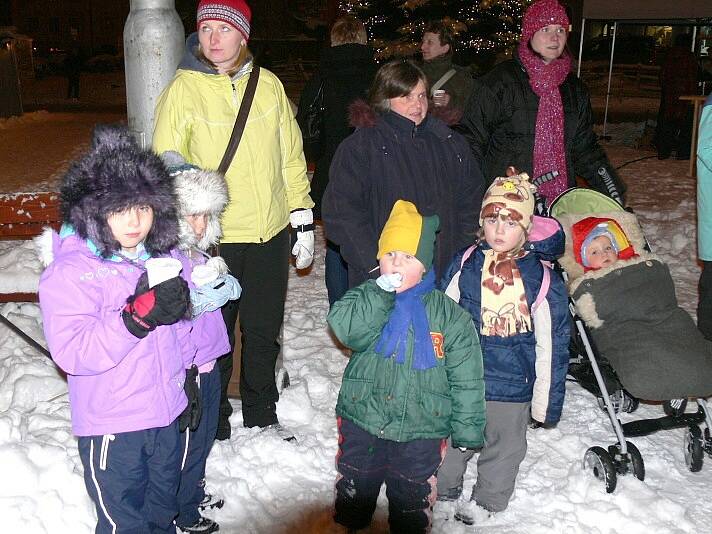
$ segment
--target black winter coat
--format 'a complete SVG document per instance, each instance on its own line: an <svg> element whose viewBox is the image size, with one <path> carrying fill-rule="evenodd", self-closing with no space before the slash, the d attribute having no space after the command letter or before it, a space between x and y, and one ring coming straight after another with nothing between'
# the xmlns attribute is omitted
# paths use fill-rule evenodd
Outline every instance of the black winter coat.
<svg viewBox="0 0 712 534"><path fill-rule="evenodd" d="M325 49L322 55L318 72L308 81L301 95L297 116L298 124L303 125L304 116L317 94L322 81L324 82L323 94L325 110L320 148L316 154L306 154L308 159L316 159L316 166L311 185L311 196L315 203L315 217L320 218L322 197L328 181L329 166L339 144L355 130L349 125L348 108L351 103L360 98L365 98L377 69L371 48L365 45L351 43Z"/></svg>
<svg viewBox="0 0 712 534"><path fill-rule="evenodd" d="M517 57L495 66L489 73L475 80L473 91L466 104L461 123L456 127L469 141L476 160L481 162L483 172L488 185L498 176L503 176L508 166L514 166L520 171L532 175L535 132L539 98L530 87L528 74ZM564 115L566 156L569 187L575 186L577 175L582 176L594 189L611 196L599 172L602 167L612 178L616 188L621 195L625 188L600 145L594 132L590 97L587 87L571 72L560 86Z"/></svg>
<svg viewBox="0 0 712 534"><path fill-rule="evenodd" d="M408 119L391 111L375 117L375 124L359 128L339 146L332 162L329 183L324 197L322 214L328 239L339 245L341 254L348 264L350 288L369 278L368 272L379 264L376 259L380 234L395 202L400 199L413 202L421 214L426 216L437 214L440 220L440 230L437 237L434 264L438 279L458 249L474 241L484 189L484 181L465 139L436 118L429 116L418 126ZM377 269L371 276L379 274Z"/></svg>

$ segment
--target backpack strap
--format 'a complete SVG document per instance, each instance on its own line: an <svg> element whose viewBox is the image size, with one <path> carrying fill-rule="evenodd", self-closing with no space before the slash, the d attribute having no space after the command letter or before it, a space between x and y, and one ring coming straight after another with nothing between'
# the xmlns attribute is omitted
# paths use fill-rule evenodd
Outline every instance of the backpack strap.
<svg viewBox="0 0 712 534"><path fill-rule="evenodd" d="M465 262L472 254L476 248L477 244L474 244L466 249L461 260L461 265L459 270L454 274L445 291L445 294L450 297L454 301L459 303L460 299L459 281L462 269Z"/></svg>
<svg viewBox="0 0 712 534"><path fill-rule="evenodd" d="M543 276L539 292L531 308L531 314L533 315L546 297L550 286L551 276L551 270L550 263L542 260L541 261L543 269Z"/></svg>
<svg viewBox="0 0 712 534"><path fill-rule="evenodd" d="M464 265L464 264L468 258L469 258L476 248L476 244L473 244L465 250L461 261L461 265L460 270Z"/></svg>
<svg viewBox="0 0 712 534"><path fill-rule="evenodd" d="M445 73L442 77L435 82L431 88L431 96L433 96L436 90L438 90L447 83L451 77L457 73L456 69L452 68Z"/></svg>

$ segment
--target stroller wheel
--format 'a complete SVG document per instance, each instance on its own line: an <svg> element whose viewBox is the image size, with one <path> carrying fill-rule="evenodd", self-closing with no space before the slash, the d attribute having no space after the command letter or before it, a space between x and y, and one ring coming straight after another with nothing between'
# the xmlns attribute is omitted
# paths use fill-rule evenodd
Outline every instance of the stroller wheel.
<svg viewBox="0 0 712 534"><path fill-rule="evenodd" d="M698 425L691 425L685 435L684 442L685 449L684 454L686 465L691 472L698 472L701 470L703 463L704 455L702 443L702 433Z"/></svg>
<svg viewBox="0 0 712 534"><path fill-rule="evenodd" d="M643 481L645 477L645 469L644 464L641 453L635 445L628 441L626 443L628 451L630 455L632 471L633 475L640 480Z"/></svg>
<svg viewBox="0 0 712 534"><path fill-rule="evenodd" d="M664 401L663 405L663 409L666 415L676 417L680 416L685 413L687 405L687 399L675 399Z"/></svg>
<svg viewBox="0 0 712 534"><path fill-rule="evenodd" d="M605 488L607 493L611 493L615 490L617 483L617 475L613 461L609 453L602 447L595 446L588 449L585 454L583 464L583 468L591 471L594 476L600 481L605 482Z"/></svg>
<svg viewBox="0 0 712 534"><path fill-rule="evenodd" d="M642 481L645 477L645 468L641 453L635 445L629 441L626 441L627 457L621 455L621 448L619 444L609 446L608 451L612 459L618 473L632 473L638 479Z"/></svg>

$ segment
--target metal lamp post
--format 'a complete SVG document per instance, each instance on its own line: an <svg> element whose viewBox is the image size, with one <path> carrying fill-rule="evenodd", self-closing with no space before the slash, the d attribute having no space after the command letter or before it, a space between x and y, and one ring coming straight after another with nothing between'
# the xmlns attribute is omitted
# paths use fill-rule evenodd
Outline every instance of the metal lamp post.
<svg viewBox="0 0 712 534"><path fill-rule="evenodd" d="M124 45L127 111L129 128L141 146L145 148L151 147L155 107L159 95L172 79L184 49L184 31L182 23L175 9L175 0L130 0L130 11L124 27Z"/></svg>

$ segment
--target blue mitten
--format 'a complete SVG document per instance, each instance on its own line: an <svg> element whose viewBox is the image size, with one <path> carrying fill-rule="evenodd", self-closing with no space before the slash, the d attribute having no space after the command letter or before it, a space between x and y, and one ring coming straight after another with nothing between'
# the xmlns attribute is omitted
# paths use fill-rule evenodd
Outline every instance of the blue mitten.
<svg viewBox="0 0 712 534"><path fill-rule="evenodd" d="M402 285L402 275L399 273L392 273L388 274L383 274L376 279L376 284L382 289L388 292L392 292Z"/></svg>
<svg viewBox="0 0 712 534"><path fill-rule="evenodd" d="M215 311L220 308L229 300L234 300L239 298L241 294L241 288L237 280L231 274L226 274L219 277L215 280L203 286L192 289L190 293L192 308L192 314L194 318L205 312Z"/></svg>

